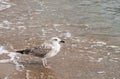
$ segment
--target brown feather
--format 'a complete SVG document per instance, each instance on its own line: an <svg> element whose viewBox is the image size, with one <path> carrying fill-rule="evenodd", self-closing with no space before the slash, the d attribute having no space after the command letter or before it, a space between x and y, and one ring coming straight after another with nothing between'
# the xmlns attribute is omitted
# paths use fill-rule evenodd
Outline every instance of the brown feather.
<svg viewBox="0 0 120 79"><path fill-rule="evenodd" d="M42 57L42 58L46 56L46 54L50 52L52 48L53 47L49 44L43 43L45 44L40 45L42 46L37 46L30 49L28 49L17 51L16 52L23 54L28 54L33 55L38 57Z"/></svg>

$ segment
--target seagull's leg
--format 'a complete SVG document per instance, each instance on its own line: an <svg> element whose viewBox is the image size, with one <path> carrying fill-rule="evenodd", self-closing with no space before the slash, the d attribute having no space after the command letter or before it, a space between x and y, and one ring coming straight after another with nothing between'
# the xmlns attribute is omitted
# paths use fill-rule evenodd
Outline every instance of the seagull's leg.
<svg viewBox="0 0 120 79"><path fill-rule="evenodd" d="M47 68L51 68L51 67L47 65L47 59L45 58L42 59L43 65L46 69Z"/></svg>
<svg viewBox="0 0 120 79"><path fill-rule="evenodd" d="M44 67L46 67L47 66L47 62L46 58L43 58L42 61Z"/></svg>
<svg viewBox="0 0 120 79"><path fill-rule="evenodd" d="M44 59L45 62L46 67L47 65L47 59L45 57L45 61Z"/></svg>

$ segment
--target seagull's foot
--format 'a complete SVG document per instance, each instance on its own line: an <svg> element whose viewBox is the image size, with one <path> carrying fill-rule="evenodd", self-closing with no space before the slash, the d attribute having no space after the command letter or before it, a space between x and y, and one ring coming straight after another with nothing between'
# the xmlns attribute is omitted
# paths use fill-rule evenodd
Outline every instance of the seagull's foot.
<svg viewBox="0 0 120 79"><path fill-rule="evenodd" d="M43 67L46 68L50 68L52 67L47 64L47 63L43 63Z"/></svg>
<svg viewBox="0 0 120 79"><path fill-rule="evenodd" d="M47 65L43 67L47 68L51 68L51 66Z"/></svg>

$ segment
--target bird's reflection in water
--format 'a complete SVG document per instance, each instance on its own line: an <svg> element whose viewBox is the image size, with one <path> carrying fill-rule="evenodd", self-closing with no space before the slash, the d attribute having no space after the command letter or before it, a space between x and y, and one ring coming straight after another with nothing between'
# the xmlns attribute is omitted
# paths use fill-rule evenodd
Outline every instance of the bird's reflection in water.
<svg viewBox="0 0 120 79"><path fill-rule="evenodd" d="M26 70L29 70L28 77L30 79L58 79L58 76L57 78L56 73L51 69L53 68L46 68L41 65L43 64L37 64L33 63L35 64L32 63L30 64L25 65ZM27 73L26 72L26 74L27 74Z"/></svg>

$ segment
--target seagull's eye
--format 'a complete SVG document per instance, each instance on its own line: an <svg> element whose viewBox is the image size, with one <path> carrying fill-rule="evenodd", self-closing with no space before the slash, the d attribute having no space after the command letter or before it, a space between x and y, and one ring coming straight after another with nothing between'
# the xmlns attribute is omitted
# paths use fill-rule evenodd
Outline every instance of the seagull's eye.
<svg viewBox="0 0 120 79"><path fill-rule="evenodd" d="M58 41L58 39L53 39L56 41Z"/></svg>

